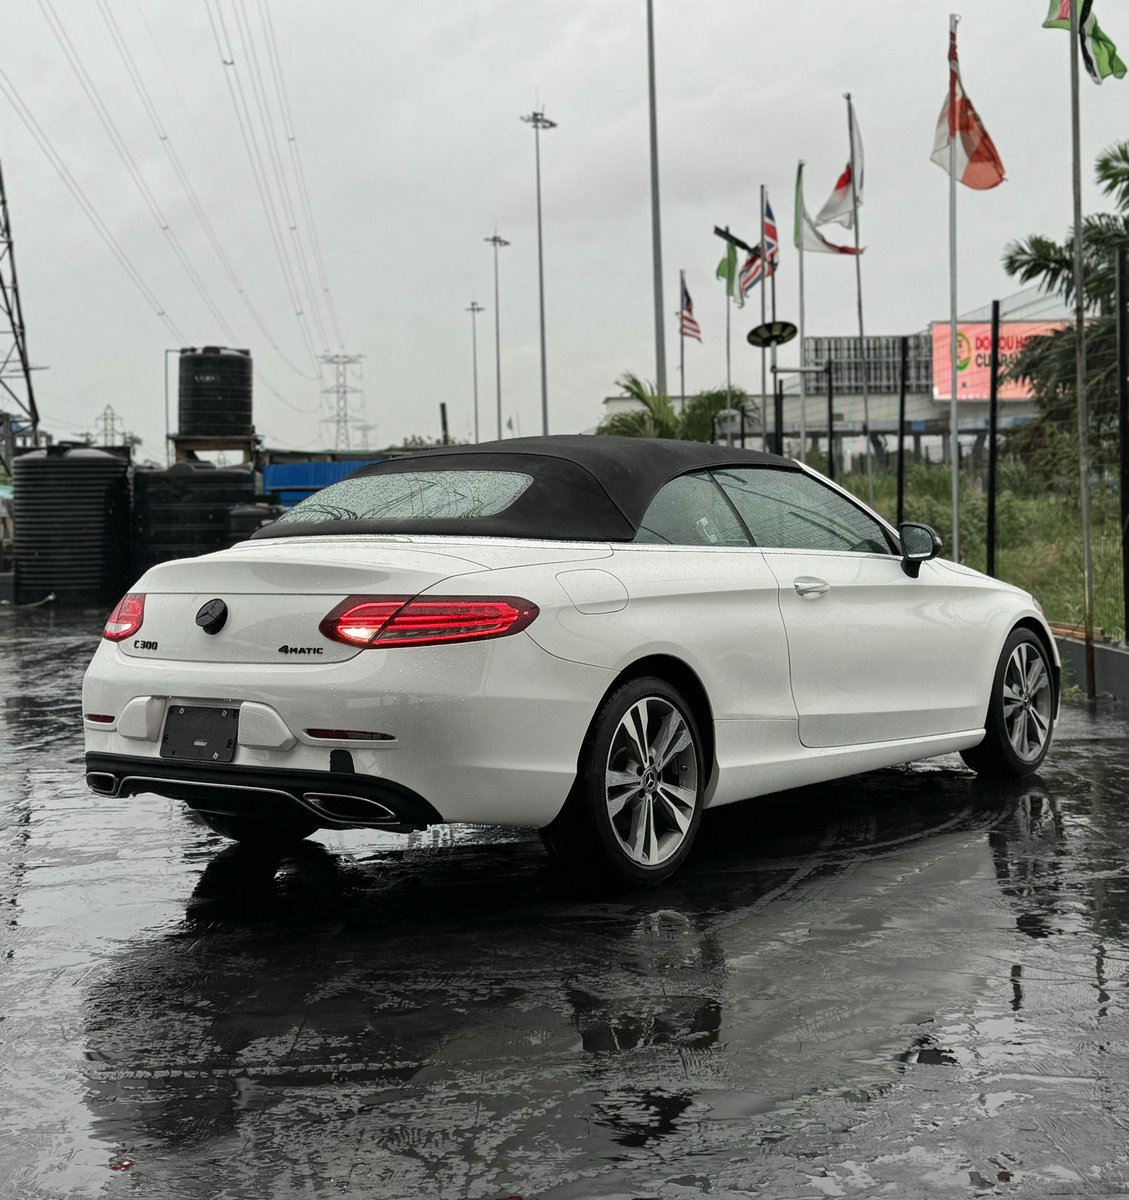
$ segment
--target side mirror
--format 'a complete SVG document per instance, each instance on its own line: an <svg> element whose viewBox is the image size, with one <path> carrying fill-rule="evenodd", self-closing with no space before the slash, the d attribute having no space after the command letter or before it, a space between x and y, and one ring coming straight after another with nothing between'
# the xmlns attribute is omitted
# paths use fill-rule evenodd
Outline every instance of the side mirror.
<svg viewBox="0 0 1129 1200"><path fill-rule="evenodd" d="M942 549L942 539L931 526L913 523L904 523L899 526L899 532L902 548L902 567L905 573L912 578L918 578L921 563L937 557Z"/></svg>

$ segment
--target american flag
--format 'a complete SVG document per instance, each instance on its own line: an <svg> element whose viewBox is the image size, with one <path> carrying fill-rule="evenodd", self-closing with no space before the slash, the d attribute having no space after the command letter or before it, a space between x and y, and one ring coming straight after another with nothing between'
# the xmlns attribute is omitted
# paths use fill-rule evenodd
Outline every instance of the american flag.
<svg viewBox="0 0 1129 1200"><path fill-rule="evenodd" d="M681 284L681 307L678 315L680 319L680 334L684 337L690 337L702 342L700 327L693 313L693 304L684 280Z"/></svg>
<svg viewBox="0 0 1129 1200"><path fill-rule="evenodd" d="M774 215L766 196L764 218L764 246L768 269L767 274L772 275L776 270L779 259L779 235ZM761 257L761 247L758 245L753 247L740 273L739 279L743 295L747 295L761 280L764 273Z"/></svg>

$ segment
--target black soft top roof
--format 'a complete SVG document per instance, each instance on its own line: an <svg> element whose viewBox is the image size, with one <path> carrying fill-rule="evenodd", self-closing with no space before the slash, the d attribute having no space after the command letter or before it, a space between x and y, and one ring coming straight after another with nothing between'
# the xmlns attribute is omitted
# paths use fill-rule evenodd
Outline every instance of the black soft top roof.
<svg viewBox="0 0 1129 1200"><path fill-rule="evenodd" d="M257 538L363 533L476 535L571 540L632 541L655 493L671 479L690 472L723 467L757 467L796 471L801 469L795 461L767 453L696 442L581 435L518 438L472 445L439 447L385 461L358 470L349 478L409 472L461 470L515 471L530 475L534 482L505 510L493 516L450 519L341 520L310 522L292 520L267 526L253 535Z"/></svg>

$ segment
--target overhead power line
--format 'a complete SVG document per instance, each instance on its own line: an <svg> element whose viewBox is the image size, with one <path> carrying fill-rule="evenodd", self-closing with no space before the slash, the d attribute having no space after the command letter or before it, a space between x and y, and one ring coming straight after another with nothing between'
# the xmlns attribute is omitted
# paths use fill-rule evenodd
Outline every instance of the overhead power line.
<svg viewBox="0 0 1129 1200"><path fill-rule="evenodd" d="M54 35L109 138L160 230L164 234L186 274L219 327L232 344L239 340L215 302L161 208L82 62L81 58L49 0L39 0L39 5Z"/></svg>
<svg viewBox="0 0 1129 1200"><path fill-rule="evenodd" d="M0 87L17 115L98 233L142 296L168 329L178 344L184 345L187 340L103 220L81 186L68 169L46 134L40 126L6 73L0 67Z"/></svg>
<svg viewBox="0 0 1129 1200"><path fill-rule="evenodd" d="M305 345L312 363L316 366L318 360L294 271L289 261L281 233L277 208L270 190L268 177L250 109L219 0L205 0L205 5L239 127L271 238Z"/></svg>
<svg viewBox="0 0 1129 1200"><path fill-rule="evenodd" d="M334 334L339 346L344 344L331 288L329 283L320 241L307 186L305 173L295 129L271 15L269 5L263 0L258 0L260 15L267 37L268 50L278 92L288 146L291 154L298 185L299 194L321 286Z"/></svg>
<svg viewBox="0 0 1129 1200"><path fill-rule="evenodd" d="M252 92L255 98L272 173L291 240L308 310L316 327L319 340L323 348L329 347L316 293L313 286L282 158L279 148L272 108L268 97L255 41L242 0L232 0L236 26L249 64Z"/></svg>
<svg viewBox="0 0 1129 1200"><path fill-rule="evenodd" d="M317 374L308 374L293 363L274 337L237 274L191 181L133 57L121 29L106 0L97 0L99 9L148 118L199 221L202 228L226 275L257 327L288 368L307 378L316 380Z"/></svg>

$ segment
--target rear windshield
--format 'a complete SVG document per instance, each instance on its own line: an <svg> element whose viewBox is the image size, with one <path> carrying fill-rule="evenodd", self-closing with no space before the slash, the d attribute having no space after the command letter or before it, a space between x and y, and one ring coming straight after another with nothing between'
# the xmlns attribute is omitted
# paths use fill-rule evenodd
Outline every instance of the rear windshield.
<svg viewBox="0 0 1129 1200"><path fill-rule="evenodd" d="M311 523L346 520L460 519L493 516L506 510L533 483L532 475L518 472L480 470L476 471L431 471L374 473L342 480L303 500L279 518L280 523Z"/></svg>

